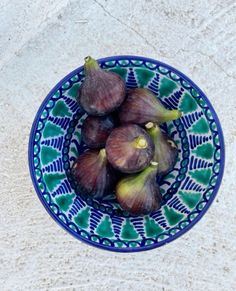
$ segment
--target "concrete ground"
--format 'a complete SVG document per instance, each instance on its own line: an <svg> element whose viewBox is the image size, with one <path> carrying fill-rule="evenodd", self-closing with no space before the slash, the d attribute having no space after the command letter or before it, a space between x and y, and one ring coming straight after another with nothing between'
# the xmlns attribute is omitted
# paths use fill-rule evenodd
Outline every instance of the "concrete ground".
<svg viewBox="0 0 236 291"><path fill-rule="evenodd" d="M0 5L0 131L0 175L1 179L0 198L0 290L7 290L176 290L235 290L236 286L236 185L235 181L236 167L236 113L235 92L236 88L236 2L232 0L194 0L190 1L180 0L138 0L123 1L111 0L85 0L81 1L69 0L1 0ZM83 63L83 58L89 54L97 58L111 55L128 54L141 55L157 59L174 66L187 75L203 89L211 101L221 121L225 137L226 153L226 165L224 178L216 200L204 218L190 231L182 237L164 247L147 252L130 254L111 253L88 246L76 240L59 227L49 216L39 201L33 188L28 172L27 151L29 132L37 110L49 90L66 74Z"/></svg>

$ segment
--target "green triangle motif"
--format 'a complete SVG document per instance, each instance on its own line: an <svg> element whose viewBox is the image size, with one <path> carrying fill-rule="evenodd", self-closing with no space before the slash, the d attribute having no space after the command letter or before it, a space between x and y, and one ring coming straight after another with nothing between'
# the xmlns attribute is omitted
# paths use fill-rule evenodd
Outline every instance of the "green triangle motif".
<svg viewBox="0 0 236 291"><path fill-rule="evenodd" d="M125 223L122 229L121 237L126 240L133 240L138 238L139 236L139 235L134 228L134 227L130 221L129 219L126 219Z"/></svg>
<svg viewBox="0 0 236 291"><path fill-rule="evenodd" d="M41 153L41 158L42 164L46 165L47 164L51 162L57 158L59 155L60 157L60 153L56 150L52 148L44 146L42 146Z"/></svg>
<svg viewBox="0 0 236 291"><path fill-rule="evenodd" d="M145 218L145 224L144 222L145 230L147 237L154 237L163 232L163 229L152 219L147 216Z"/></svg>
<svg viewBox="0 0 236 291"><path fill-rule="evenodd" d="M162 78L160 84L160 97L169 96L177 87L176 83L167 78Z"/></svg>
<svg viewBox="0 0 236 291"><path fill-rule="evenodd" d="M63 132L61 128L56 125L51 123L52 122L48 122L45 127L43 132L43 136L44 138L53 137L63 134Z"/></svg>
<svg viewBox="0 0 236 291"><path fill-rule="evenodd" d="M135 70L140 87L142 87L146 86L149 82L154 76L155 75L151 70L143 69L139 68L141 69L135 69Z"/></svg>
<svg viewBox="0 0 236 291"><path fill-rule="evenodd" d="M69 95L72 97L76 98L77 97L80 86L79 84L75 84L75 86L74 84L68 92L68 96Z"/></svg>
<svg viewBox="0 0 236 291"><path fill-rule="evenodd" d="M191 132L197 133L200 134L205 134L209 132L209 126L205 119L203 118L199 119L192 127Z"/></svg>
<svg viewBox="0 0 236 291"><path fill-rule="evenodd" d="M87 208L83 208L77 215L74 219L75 223L81 228L84 229L89 227L89 223L90 211L89 207L85 207Z"/></svg>
<svg viewBox="0 0 236 291"><path fill-rule="evenodd" d="M127 72L127 70L123 68L114 68L109 70L109 71L113 72L119 75L120 75L120 77L124 80L126 80Z"/></svg>
<svg viewBox="0 0 236 291"><path fill-rule="evenodd" d="M73 200L75 196L75 194L69 194L65 195L61 195L57 197L56 197L55 201L56 199L56 204L59 206L60 210L64 211L65 213L68 210L73 202Z"/></svg>
<svg viewBox="0 0 236 291"><path fill-rule="evenodd" d="M96 230L96 233L102 237L113 237L114 235L112 227L112 223L109 217L110 216L105 216L105 218L101 221Z"/></svg>
<svg viewBox="0 0 236 291"><path fill-rule="evenodd" d="M197 205L200 200L202 195L200 194L202 193L185 192L180 191L179 194L181 200L182 200L184 204L188 206L188 208L192 209Z"/></svg>
<svg viewBox="0 0 236 291"><path fill-rule="evenodd" d="M193 151L197 156L205 159L211 159L213 156L213 146L209 143L205 144L199 146L194 150Z"/></svg>
<svg viewBox="0 0 236 291"><path fill-rule="evenodd" d="M45 182L49 191L51 191L61 183L62 179L66 178L65 177L65 174L45 174L44 177Z"/></svg>
<svg viewBox="0 0 236 291"><path fill-rule="evenodd" d="M197 109L198 105L194 98L188 94L186 92L183 96L180 106L180 111L184 113L188 113L193 111Z"/></svg>
<svg viewBox="0 0 236 291"><path fill-rule="evenodd" d="M206 169L202 170L198 170L190 171L189 173L191 176L193 178L198 182L205 185L208 185L209 181L211 177L211 170L209 169L204 170Z"/></svg>
<svg viewBox="0 0 236 291"><path fill-rule="evenodd" d="M169 224L169 225L173 226L177 224L184 216L184 215L177 212L172 208L168 207L169 206L164 206L164 213L167 220Z"/></svg>
<svg viewBox="0 0 236 291"><path fill-rule="evenodd" d="M71 113L70 113L68 108L64 102L62 101L58 101L52 111L52 114L55 116L63 117L68 116L70 117L71 115Z"/></svg>

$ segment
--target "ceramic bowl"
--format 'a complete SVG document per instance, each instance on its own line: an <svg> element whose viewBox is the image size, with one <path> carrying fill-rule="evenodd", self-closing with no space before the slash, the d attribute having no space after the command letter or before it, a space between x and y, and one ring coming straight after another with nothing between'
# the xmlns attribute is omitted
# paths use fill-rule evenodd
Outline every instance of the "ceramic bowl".
<svg viewBox="0 0 236 291"><path fill-rule="evenodd" d="M76 102L76 94L84 78L84 72L83 67L79 67L64 78L51 90L39 109L32 127L29 144L29 167L34 186L40 200L52 218L71 234L75 237L94 246L108 250L126 252L147 250L161 246L174 240L187 231L205 214L215 197L222 179L224 164L224 143L221 127L216 114L211 104L203 92L185 75L170 66L155 60L136 56L115 56L98 60L103 69L115 72L121 76L126 82L127 88L144 87L150 89L161 101L166 107L181 110L183 115L180 119L164 124L163 128L176 142L178 146L178 159L174 169L159 181L163 202L161 209L148 215L135 217L122 210L117 202L113 193L101 202L88 198L86 199L75 193L73 182L70 177L70 170L74 161L86 148L81 139L81 127L86 115Z"/></svg>

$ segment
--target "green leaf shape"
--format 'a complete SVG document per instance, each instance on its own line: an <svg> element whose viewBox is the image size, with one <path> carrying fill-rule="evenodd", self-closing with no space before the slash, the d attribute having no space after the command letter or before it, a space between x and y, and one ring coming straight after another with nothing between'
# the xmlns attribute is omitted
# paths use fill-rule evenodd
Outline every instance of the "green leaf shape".
<svg viewBox="0 0 236 291"><path fill-rule="evenodd" d="M44 176L44 180L46 184L49 191L51 191L59 185L60 185L61 181L65 178L65 174L45 174Z"/></svg>
<svg viewBox="0 0 236 291"><path fill-rule="evenodd" d="M204 144L199 146L193 150L193 154L194 153L199 157L206 159L211 159L213 156L213 152L214 150L212 144L208 143L206 144Z"/></svg>
<svg viewBox="0 0 236 291"><path fill-rule="evenodd" d="M169 225L173 226L177 224L184 216L184 215L177 212L172 208L168 207L169 206L164 206L164 213L167 220L169 224Z"/></svg>
<svg viewBox="0 0 236 291"><path fill-rule="evenodd" d="M64 211L65 212L69 209L73 202L73 200L75 196L75 194L64 194L59 196L54 200L56 200L56 204L59 206L60 210Z"/></svg>
<svg viewBox="0 0 236 291"><path fill-rule="evenodd" d="M70 89L68 92L68 96L69 95L72 97L76 98L77 97L80 86L79 84L74 84Z"/></svg>
<svg viewBox="0 0 236 291"><path fill-rule="evenodd" d="M41 151L41 160L43 165L45 165L49 163L58 158L59 155L60 157L60 153L56 150L50 147L44 146L42 146Z"/></svg>
<svg viewBox="0 0 236 291"><path fill-rule="evenodd" d="M90 208L88 207L86 207L81 210L80 211L74 219L75 222L81 229L85 229L89 227Z"/></svg>
<svg viewBox="0 0 236 291"><path fill-rule="evenodd" d="M180 191L179 194L179 196L182 201L186 206L187 204L187 207L191 209L195 208L195 207L198 203L200 200L202 195L200 194L202 193L190 192L184 192Z"/></svg>
<svg viewBox="0 0 236 291"><path fill-rule="evenodd" d="M154 220L155 219L152 219L147 216L145 216L145 220L144 227L145 225L145 230L147 237L155 237L164 231L163 230Z"/></svg>
<svg viewBox="0 0 236 291"><path fill-rule="evenodd" d="M59 101L55 104L57 105L53 108L52 113L55 116L63 117L67 116L70 117L71 115L71 114L68 107L66 105L63 101Z"/></svg>
<svg viewBox="0 0 236 291"><path fill-rule="evenodd" d="M167 78L162 78L160 84L160 97L169 96L177 87L176 83Z"/></svg>
<svg viewBox="0 0 236 291"><path fill-rule="evenodd" d="M124 80L126 80L127 74L127 70L123 68L115 68L108 70L117 74Z"/></svg>
<svg viewBox="0 0 236 291"><path fill-rule="evenodd" d="M205 134L209 132L209 126L205 119L203 118L199 119L195 124L194 123L191 129L191 132L199 134Z"/></svg>
<svg viewBox="0 0 236 291"><path fill-rule="evenodd" d="M48 122L45 127L43 132L43 136L44 138L55 137L63 134L64 133L62 129L56 125L51 123L52 122Z"/></svg>
<svg viewBox="0 0 236 291"><path fill-rule="evenodd" d="M145 87L150 81L153 77L154 77L155 73L149 70L141 68L137 69L135 69L135 70L140 87Z"/></svg>
<svg viewBox="0 0 236 291"><path fill-rule="evenodd" d="M181 100L180 107L180 111L184 113L189 113L197 109L198 105L194 98L190 95L187 93L185 93L182 98Z"/></svg>
<svg viewBox="0 0 236 291"><path fill-rule="evenodd" d="M209 169L201 169L203 170L198 170L190 171L189 173L193 179L194 179L198 182L202 184L207 185L209 184L209 181L211 177L211 170Z"/></svg>
<svg viewBox="0 0 236 291"><path fill-rule="evenodd" d="M139 235L134 228L133 224L131 223L129 219L126 219L122 229L121 236L124 240L133 240L138 238L139 236Z"/></svg>
<svg viewBox="0 0 236 291"><path fill-rule="evenodd" d="M102 237L113 237L114 235L114 231L113 233L111 218L110 220L109 216L105 216L103 220L102 219L96 230L96 233Z"/></svg>

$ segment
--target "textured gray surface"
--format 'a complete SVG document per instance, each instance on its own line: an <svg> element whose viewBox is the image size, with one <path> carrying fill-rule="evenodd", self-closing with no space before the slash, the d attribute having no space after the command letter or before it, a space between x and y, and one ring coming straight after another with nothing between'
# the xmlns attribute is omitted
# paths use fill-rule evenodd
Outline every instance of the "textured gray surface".
<svg viewBox="0 0 236 291"><path fill-rule="evenodd" d="M112 1L96 0L92 1L44 0L1 0L0 5L0 111L1 115L0 134L1 153L0 158L1 193L0 220L0 290L177 290L236 290L236 201L235 197L236 187L235 181L236 123L235 104L236 80L236 2L231 0L179 1ZM214 106L222 123L225 139L227 158L224 179L216 200L204 218L190 231L182 237L166 246L147 252L131 254L118 254L100 250L86 245L76 240L59 227L48 215L38 200L29 177L27 159L27 147L30 128L37 110L49 90L66 74L83 63L83 57L89 54L97 58L116 54L135 54L155 58L174 66L185 73L197 83L205 92ZM86 19L86 23L80 21Z"/></svg>

